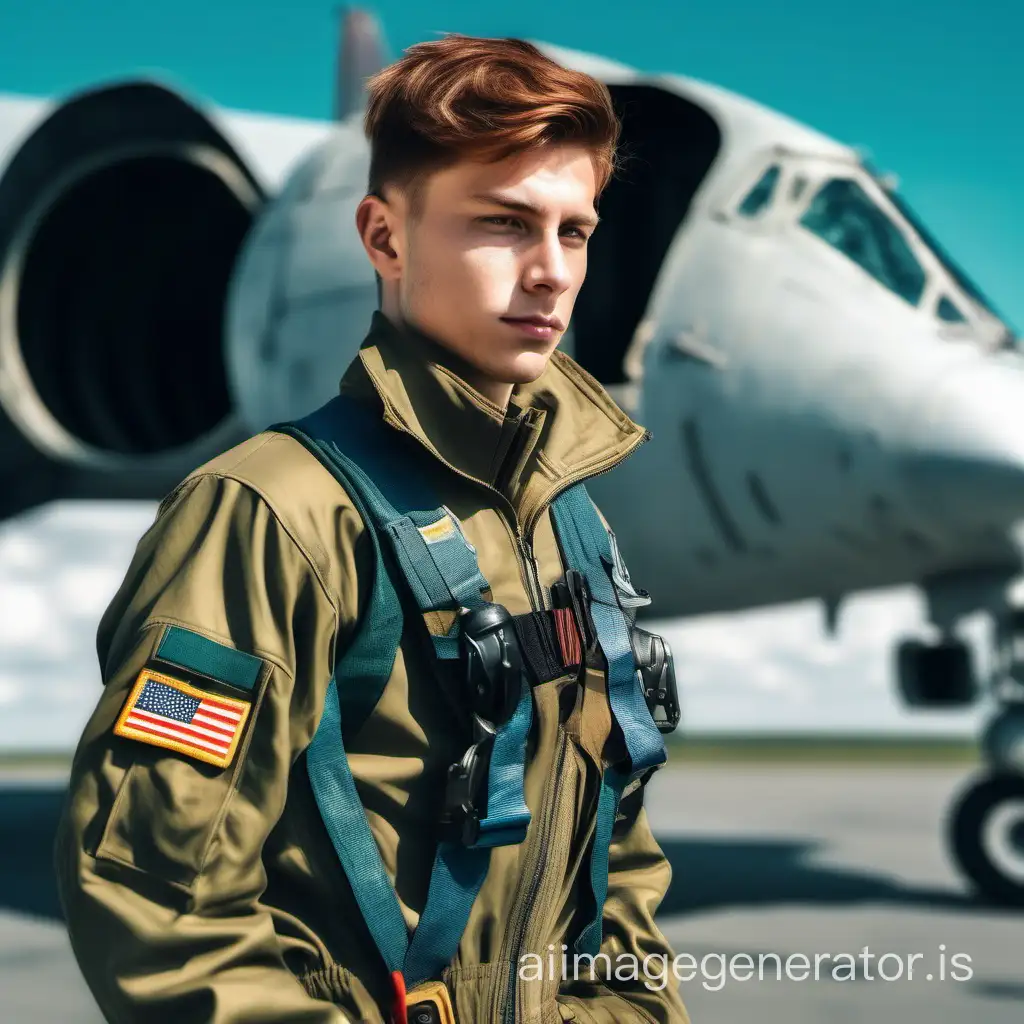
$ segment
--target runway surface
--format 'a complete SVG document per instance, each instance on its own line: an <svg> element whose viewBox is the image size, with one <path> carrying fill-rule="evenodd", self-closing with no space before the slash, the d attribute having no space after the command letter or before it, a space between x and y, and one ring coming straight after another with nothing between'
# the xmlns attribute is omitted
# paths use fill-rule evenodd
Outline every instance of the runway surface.
<svg viewBox="0 0 1024 1024"><path fill-rule="evenodd" d="M966 891L946 857L941 836L947 806L965 781L962 768L820 765L742 767L689 765L666 769L651 784L647 805L657 834L674 868L674 880L659 919L676 950L683 994L695 1024L878 1024L1010 1024L1024 1019L1024 914L980 906ZM60 925L48 869L52 830L60 797L60 775L0 777L0 819L5 840L0 847L0 1021L11 1024L98 1024L102 1021L79 974ZM652 964L649 984L660 984L661 966Z"/></svg>

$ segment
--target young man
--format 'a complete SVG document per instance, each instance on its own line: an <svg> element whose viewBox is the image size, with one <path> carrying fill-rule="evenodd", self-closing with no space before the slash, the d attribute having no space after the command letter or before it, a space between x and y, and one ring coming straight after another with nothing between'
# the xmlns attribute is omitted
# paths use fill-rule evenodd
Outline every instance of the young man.
<svg viewBox="0 0 1024 1024"><path fill-rule="evenodd" d="M74 951L98 1003L111 1020L152 1024L239 1024L402 1020L400 972L379 947L382 916L361 902L371 861L349 832L334 842L345 808L314 793L321 751L349 769L404 926L443 929L460 914L445 907L425 925L449 772L476 739L458 662L442 660L432 643L450 633L459 608L404 611L400 642L381 691L345 741L321 728L331 701L344 701L373 674L349 672L344 661L373 605L375 549L354 498L295 435L268 429L198 469L164 500L98 630L104 692L77 749L57 849L60 888ZM609 694L606 663L579 606L571 627L551 609L567 568L551 505L571 484L614 467L646 439L593 379L557 349L585 275L588 239L597 226L595 203L613 168L618 127L606 88L586 75L561 68L525 42L452 36L414 47L371 81L366 127L372 150L370 191L357 210L357 227L381 284L381 309L340 387L393 446L398 477L416 462L471 547L490 600L535 632L524 699L530 728L519 755L521 794L531 814L527 833L453 869L457 891L472 893L441 970L445 990L414 1021L444 1020L449 999L458 1022L686 1022L686 1013L664 968L672 955L653 918L671 877L641 807L645 776L633 778L607 817L606 784L630 746ZM594 974L570 967L585 930L600 943ZM557 663L551 672L535 668L545 636Z"/></svg>

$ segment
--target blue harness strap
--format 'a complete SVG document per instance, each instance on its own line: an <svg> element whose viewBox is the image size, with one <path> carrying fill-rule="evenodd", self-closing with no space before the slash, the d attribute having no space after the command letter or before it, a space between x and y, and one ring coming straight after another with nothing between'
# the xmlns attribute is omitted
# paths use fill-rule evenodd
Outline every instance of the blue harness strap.
<svg viewBox="0 0 1024 1024"><path fill-rule="evenodd" d="M421 611L480 607L487 582L455 516L436 499L421 458L402 450L405 439L370 409L340 395L303 420L272 427L299 439L341 483L367 526L375 561L373 586L360 627L340 659L327 692L322 719L306 754L310 781L324 823L365 920L390 972L401 972L411 985L439 975L455 955L475 899L487 873L491 847L522 842L531 817L523 793L527 738L532 720L532 694L524 676L518 706L495 738L488 771L487 811L474 846L443 840L437 848L425 906L411 941L395 894L357 792L343 744L374 708L392 672L403 629L403 609L386 561L383 541ZM607 532L581 482L558 496L551 506L564 561L585 576L591 593L590 610L608 666L608 694L611 711L623 734L630 765L607 767L603 774L588 874L596 912L576 941L575 950L595 954L600 947L612 833L621 795L628 783L666 760L664 744L646 703L630 640L630 629L613 585L614 555ZM445 661L460 656L458 619L447 636L431 636L436 655Z"/></svg>
<svg viewBox="0 0 1024 1024"><path fill-rule="evenodd" d="M622 732L630 764L625 773L608 766L603 774L595 832L590 858L590 882L596 913L574 943L577 952L597 955L602 939L603 908L607 893L610 843L620 797L627 783L667 761L664 742L647 705L630 638L629 624L618 600L612 578L615 563L610 538L582 482L561 493L551 505L556 528L566 562L585 575L591 596L590 611L608 667L608 694L611 711Z"/></svg>
<svg viewBox="0 0 1024 1024"><path fill-rule="evenodd" d="M403 611L385 562L379 537L385 537L421 611L479 607L487 583L454 515L438 503L417 459L400 456L400 436L370 410L341 395L298 422L273 426L302 442L340 481L368 528L375 554L374 586L360 627L338 664L326 696L322 719L307 751L307 766L312 788L326 828L368 927L390 972L401 972L411 985L438 975L454 956L474 902L488 870L491 847L522 842L530 819L523 792L526 742L532 719L532 695L524 677L516 712L497 731L489 765L487 813L474 846L444 840L438 844L425 906L411 941L397 899L356 790L344 746L344 735L352 735L352 719L361 724L376 704L390 676L402 635ZM458 622L449 636L433 638L436 653L443 658L458 657Z"/></svg>
<svg viewBox="0 0 1024 1024"><path fill-rule="evenodd" d="M612 766L607 766L603 774L598 804L596 826L589 861L589 881L595 909L592 918L582 930L574 943L574 948L577 953L596 956L601 946L603 935L603 911L608 889L610 844L619 802L628 779L626 775L618 771Z"/></svg>

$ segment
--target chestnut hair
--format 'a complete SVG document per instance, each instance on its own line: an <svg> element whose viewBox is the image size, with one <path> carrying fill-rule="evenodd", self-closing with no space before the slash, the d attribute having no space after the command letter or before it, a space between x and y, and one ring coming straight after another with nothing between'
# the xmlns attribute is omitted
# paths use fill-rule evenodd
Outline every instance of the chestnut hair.
<svg viewBox="0 0 1024 1024"><path fill-rule="evenodd" d="M371 150L368 191L382 197L382 188L391 184L406 193L415 211L424 177L466 158L497 162L515 153L550 143L577 144L589 149L593 155L599 197L615 170L620 127L607 86L587 74L561 66L528 42L513 38L483 38L450 33L440 39L412 45L401 59L376 73L367 83L368 101L363 125Z"/></svg>

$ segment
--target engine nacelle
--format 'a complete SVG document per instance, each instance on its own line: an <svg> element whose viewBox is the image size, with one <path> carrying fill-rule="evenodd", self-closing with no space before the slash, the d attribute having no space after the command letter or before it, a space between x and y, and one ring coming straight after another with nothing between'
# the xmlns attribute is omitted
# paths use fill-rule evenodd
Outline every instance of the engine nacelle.
<svg viewBox="0 0 1024 1024"><path fill-rule="evenodd" d="M247 435L229 387L223 349L226 292L243 242L265 204L266 188L328 128L295 122L269 125L255 115L226 115L200 109L173 90L152 81L130 81L87 90L50 107L39 104L37 117L0 174L0 520L44 501L60 498L158 498L193 468Z"/></svg>

